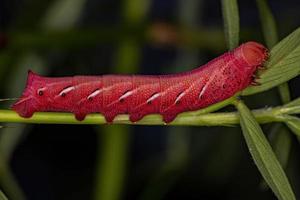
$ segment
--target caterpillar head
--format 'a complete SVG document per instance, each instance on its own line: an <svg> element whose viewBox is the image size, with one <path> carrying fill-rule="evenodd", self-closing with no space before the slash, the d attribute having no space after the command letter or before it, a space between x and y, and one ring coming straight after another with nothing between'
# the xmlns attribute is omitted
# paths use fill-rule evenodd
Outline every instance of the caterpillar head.
<svg viewBox="0 0 300 200"><path fill-rule="evenodd" d="M44 102L46 98L41 98L44 96L43 85L45 85L45 80L42 79L44 78L36 74L29 70L28 73L27 82L26 87L22 95L17 102L13 104L11 108L17 112L20 116L25 117L27 118L32 116L34 112L38 110Z"/></svg>
<svg viewBox="0 0 300 200"><path fill-rule="evenodd" d="M263 65L263 63L267 60L268 56L268 52L267 48L260 44L259 43L250 41L250 42L245 43L238 47L235 53L238 56L236 57L240 57L244 60L243 61L247 63L249 67L254 68L255 70L259 67Z"/></svg>

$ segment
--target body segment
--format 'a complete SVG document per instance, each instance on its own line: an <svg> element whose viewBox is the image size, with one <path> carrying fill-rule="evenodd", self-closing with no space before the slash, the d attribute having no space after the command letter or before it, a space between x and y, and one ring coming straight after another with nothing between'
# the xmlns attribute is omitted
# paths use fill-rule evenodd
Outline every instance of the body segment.
<svg viewBox="0 0 300 200"><path fill-rule="evenodd" d="M31 117L34 112L39 111L52 111L73 112L77 120L83 120L88 113L102 113L108 122L112 122L116 115L121 114L129 114L131 122L135 122L141 119L146 115L156 113L162 115L164 121L167 123L171 122L181 112L196 110L221 101L232 96L237 92L249 86L253 80L253 76L257 69L267 58L267 50L260 44L253 42L249 42L244 44L232 51L226 53L214 59L208 63L191 71L177 74L153 76L149 75L114 75L92 76L80 76L56 78L41 77L29 71L27 86L21 98L11 107L23 117Z"/></svg>

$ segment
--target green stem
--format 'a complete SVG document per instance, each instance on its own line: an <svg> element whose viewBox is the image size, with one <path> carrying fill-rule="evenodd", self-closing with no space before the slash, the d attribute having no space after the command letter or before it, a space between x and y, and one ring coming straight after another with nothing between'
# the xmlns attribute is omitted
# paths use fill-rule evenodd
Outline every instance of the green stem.
<svg viewBox="0 0 300 200"><path fill-rule="evenodd" d="M195 112L188 112L180 114L172 123L166 124L162 121L161 116L156 114L146 116L141 120L137 122L133 123L129 120L129 115L120 115L115 118L113 124L121 124L142 125L182 125L205 126L229 126L234 125L239 123L238 114L235 112L227 112L209 113L197 115ZM19 116L16 112L9 110L0 110L0 122L23 123L51 124L106 124L104 116L100 114L91 114L87 116L85 120L81 121L76 120L72 113L41 112L36 113L30 118L23 118ZM253 113L257 121L260 123L281 122L284 121L284 115L287 109L283 107L276 107L272 108L265 108L261 109L253 110Z"/></svg>
<svg viewBox="0 0 300 200"><path fill-rule="evenodd" d="M94 199L98 199L115 200L122 199L122 193L124 189L124 182L127 169L127 159L129 155L130 137L130 131L129 127L115 126L106 126L103 130L104 138L99 137L99 140L103 141L104 145L104 148L100 150L98 154L101 158L97 166L97 174L98 174L96 186L95 197ZM121 41L115 55L114 64L114 72L123 73L136 73L140 62L141 55L140 46L141 44L138 37L131 33L122 39L125 39ZM122 18L124 19L124 24L131 24L131 32L134 29L140 29L142 23L147 15L147 10L149 9L150 1L130 0L132 1L124 1Z"/></svg>
<svg viewBox="0 0 300 200"><path fill-rule="evenodd" d="M101 147L98 152L99 154L97 166L98 166L97 172L96 183L96 190L95 199L99 199L116 200L121 198L123 189L124 179L126 172L127 156L128 152L127 150L130 143L130 139L129 134L124 127L120 126L112 126L108 127L104 127L103 133L99 136L101 140Z"/></svg>

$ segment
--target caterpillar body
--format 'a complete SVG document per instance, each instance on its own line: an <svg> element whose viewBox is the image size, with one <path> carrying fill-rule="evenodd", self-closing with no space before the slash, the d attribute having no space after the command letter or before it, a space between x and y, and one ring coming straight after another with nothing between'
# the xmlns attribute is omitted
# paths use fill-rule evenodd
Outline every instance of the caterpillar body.
<svg viewBox="0 0 300 200"><path fill-rule="evenodd" d="M88 113L103 113L107 122L112 122L116 115L121 114L129 114L130 120L135 122L143 118L145 115L157 113L162 115L164 122L169 123L181 112L197 110L221 101L232 96L237 92L247 87L252 83L254 75L259 67L261 67L268 56L266 48L261 44L254 42L247 42L233 50L226 53L214 59L206 64L191 71L168 75L113 75L91 76L80 76L53 78L40 76L30 71L28 72L27 85L21 97L12 107L21 117L31 117L35 111L53 111L70 112L74 113L77 120L83 120Z"/></svg>

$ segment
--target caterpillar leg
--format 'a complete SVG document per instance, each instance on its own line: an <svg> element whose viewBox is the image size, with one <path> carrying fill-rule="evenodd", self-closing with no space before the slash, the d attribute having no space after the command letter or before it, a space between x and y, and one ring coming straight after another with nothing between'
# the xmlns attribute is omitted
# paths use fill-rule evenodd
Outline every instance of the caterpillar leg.
<svg viewBox="0 0 300 200"><path fill-rule="evenodd" d="M117 115L119 113L113 112L105 112L104 116L107 123L112 123L114 119Z"/></svg>
<svg viewBox="0 0 300 200"><path fill-rule="evenodd" d="M171 122L176 118L177 114L173 114L172 112L172 114L168 113L169 114L162 114L163 118L163 121L166 123L170 123Z"/></svg>
<svg viewBox="0 0 300 200"><path fill-rule="evenodd" d="M28 118L32 117L33 113L36 112L36 109L32 106L33 102L32 98L26 97L28 98L23 98L22 96L16 103L11 106L11 108L15 111L22 117Z"/></svg>
<svg viewBox="0 0 300 200"><path fill-rule="evenodd" d="M142 119L145 115L144 113L131 113L129 117L130 121L133 122L133 123L138 121Z"/></svg>
<svg viewBox="0 0 300 200"><path fill-rule="evenodd" d="M74 115L75 113L75 118L79 121L80 121L84 120L87 114L82 112L75 112Z"/></svg>

